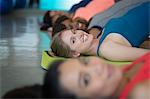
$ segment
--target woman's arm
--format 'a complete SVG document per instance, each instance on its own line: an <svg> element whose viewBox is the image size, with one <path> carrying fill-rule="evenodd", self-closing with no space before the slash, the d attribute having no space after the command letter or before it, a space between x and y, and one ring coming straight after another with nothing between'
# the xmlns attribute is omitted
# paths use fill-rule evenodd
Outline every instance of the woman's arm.
<svg viewBox="0 0 150 99"><path fill-rule="evenodd" d="M135 60L139 57L148 52L149 52L149 50L138 48L126 46L120 44L110 40L107 41L102 43L102 45L100 47L99 51L100 55L109 60L116 61L133 61Z"/></svg>

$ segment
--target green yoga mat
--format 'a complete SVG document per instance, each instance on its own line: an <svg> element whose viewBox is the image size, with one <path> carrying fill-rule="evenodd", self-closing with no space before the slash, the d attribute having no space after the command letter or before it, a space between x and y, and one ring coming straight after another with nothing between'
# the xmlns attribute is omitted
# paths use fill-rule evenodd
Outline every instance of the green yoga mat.
<svg viewBox="0 0 150 99"><path fill-rule="evenodd" d="M68 58L60 57L53 57L48 54L48 51L43 51L42 53L42 57L41 64L42 68L47 70L49 68L49 64L53 63L55 61L60 60L64 60ZM116 62L112 61L110 61L103 59L108 63L113 64L117 66L126 65L132 63L130 62L118 62L114 61ZM86 57L88 57L87 55Z"/></svg>

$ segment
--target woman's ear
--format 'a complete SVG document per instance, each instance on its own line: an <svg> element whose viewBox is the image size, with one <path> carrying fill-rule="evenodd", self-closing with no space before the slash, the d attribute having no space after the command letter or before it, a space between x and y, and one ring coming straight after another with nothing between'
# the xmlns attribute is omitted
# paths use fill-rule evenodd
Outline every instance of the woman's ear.
<svg viewBox="0 0 150 99"><path fill-rule="evenodd" d="M73 53L72 51L72 56L75 57L79 57L80 55L80 53L75 51Z"/></svg>
<svg viewBox="0 0 150 99"><path fill-rule="evenodd" d="M48 33L49 37L52 37L52 34L53 28L51 27L48 28Z"/></svg>

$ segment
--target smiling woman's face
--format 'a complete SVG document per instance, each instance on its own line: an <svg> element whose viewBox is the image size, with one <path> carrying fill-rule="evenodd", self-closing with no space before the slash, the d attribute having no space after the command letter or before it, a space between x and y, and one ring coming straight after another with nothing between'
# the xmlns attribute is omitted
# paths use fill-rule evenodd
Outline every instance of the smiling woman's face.
<svg viewBox="0 0 150 99"><path fill-rule="evenodd" d="M70 18L68 19L63 21L62 24L63 24L69 29L76 29L74 30L78 29L81 30L79 29L86 30L87 27L86 26L87 23L85 21L79 20L73 20Z"/></svg>
<svg viewBox="0 0 150 99"><path fill-rule="evenodd" d="M97 57L89 57L87 58L82 58L74 59L70 59L65 62L59 67L60 75L60 83L62 87L71 92L75 94L80 97L104 97L112 95L115 90L117 87L122 77L122 72L117 68L111 65L106 63L102 60Z"/></svg>
<svg viewBox="0 0 150 99"><path fill-rule="evenodd" d="M62 31L61 36L62 41L69 46L71 50L76 51L82 53L86 52L88 48L90 48L91 45L93 41L93 35L87 33L81 30L64 30L66 31Z"/></svg>

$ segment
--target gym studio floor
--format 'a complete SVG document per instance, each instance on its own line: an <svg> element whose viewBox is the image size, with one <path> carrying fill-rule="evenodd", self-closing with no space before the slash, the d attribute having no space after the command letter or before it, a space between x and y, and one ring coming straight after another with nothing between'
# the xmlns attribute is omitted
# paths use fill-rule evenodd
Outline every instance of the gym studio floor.
<svg viewBox="0 0 150 99"><path fill-rule="evenodd" d="M38 23L40 18L44 13L45 12L33 9L28 9L26 10L17 10L10 13L11 14L1 16L0 21L1 21L0 32L0 97L8 91L17 87L21 87L27 85L37 84L41 84L43 79L43 77L45 70L43 70L40 66L42 50L49 47L48 44L42 42L45 42L50 43L46 41L43 41L48 39L45 33L40 33Z"/></svg>

